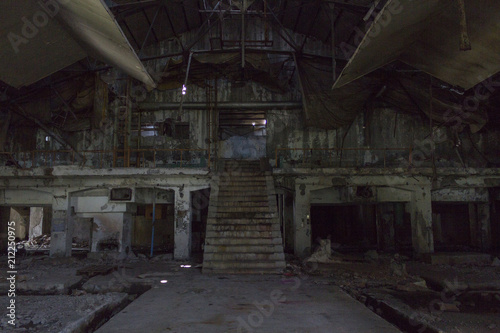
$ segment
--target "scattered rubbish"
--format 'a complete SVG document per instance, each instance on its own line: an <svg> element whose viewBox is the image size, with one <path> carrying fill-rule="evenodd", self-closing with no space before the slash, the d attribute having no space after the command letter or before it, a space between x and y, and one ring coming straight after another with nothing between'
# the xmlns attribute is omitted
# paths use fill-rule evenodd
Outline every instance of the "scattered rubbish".
<svg viewBox="0 0 500 333"><path fill-rule="evenodd" d="M390 265L390 271L392 275L397 276L406 276L407 274L405 261L404 263L403 259L398 255L400 254L395 254L391 260Z"/></svg>
<svg viewBox="0 0 500 333"><path fill-rule="evenodd" d="M497 257L496 256L491 265L495 267L500 267L500 259Z"/></svg>
<svg viewBox="0 0 500 333"><path fill-rule="evenodd" d="M458 307L456 303L449 303L441 302L437 302L438 309L441 311L448 312L460 312L460 310Z"/></svg>
<svg viewBox="0 0 500 333"><path fill-rule="evenodd" d="M42 235L32 238L33 239L18 242L17 244L21 244L25 246L23 247L28 250L32 250L47 249L50 247L50 243L51 239L50 235L44 234L46 235Z"/></svg>
<svg viewBox="0 0 500 333"><path fill-rule="evenodd" d="M422 279L421 281L413 282L415 283L412 283L418 287L424 288L427 289L428 287L426 281Z"/></svg>
<svg viewBox="0 0 500 333"><path fill-rule="evenodd" d="M368 250L364 255L365 260L366 260L370 262L378 262L379 258L379 256L376 250Z"/></svg>
<svg viewBox="0 0 500 333"><path fill-rule="evenodd" d="M148 272L150 273L146 273L138 275L137 278L143 279L150 278L159 277L159 278L167 276L176 276L181 274L174 272Z"/></svg>
<svg viewBox="0 0 500 333"><path fill-rule="evenodd" d="M283 275L287 276L287 277L300 275L302 270L300 266L293 264L288 264L285 269Z"/></svg>
<svg viewBox="0 0 500 333"><path fill-rule="evenodd" d="M151 259L152 262L165 261L169 261L173 260L173 253L168 253L166 254L155 256L152 258Z"/></svg>
<svg viewBox="0 0 500 333"><path fill-rule="evenodd" d="M305 260L306 262L321 263L337 263L341 262L341 260L337 258L333 258L332 256L331 243L330 239L321 239L319 242L319 246L316 250L310 257Z"/></svg>

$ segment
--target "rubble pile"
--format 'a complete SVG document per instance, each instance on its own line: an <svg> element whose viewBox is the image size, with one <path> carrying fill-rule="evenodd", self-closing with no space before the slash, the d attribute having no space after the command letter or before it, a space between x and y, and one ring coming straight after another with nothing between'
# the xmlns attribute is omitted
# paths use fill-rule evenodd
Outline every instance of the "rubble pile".
<svg viewBox="0 0 500 333"><path fill-rule="evenodd" d="M17 244L23 244L25 249L31 249L35 250L40 249L47 249L50 247L50 243L51 239L50 235L43 235L32 238L33 239L18 242Z"/></svg>

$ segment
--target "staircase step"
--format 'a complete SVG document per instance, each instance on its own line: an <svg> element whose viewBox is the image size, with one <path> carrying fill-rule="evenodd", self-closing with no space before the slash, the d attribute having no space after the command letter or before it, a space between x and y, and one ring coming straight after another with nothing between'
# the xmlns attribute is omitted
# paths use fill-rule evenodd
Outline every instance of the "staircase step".
<svg viewBox="0 0 500 333"><path fill-rule="evenodd" d="M271 208L267 206L255 206L251 207L247 206L217 206L217 213L240 213L238 212L245 213L255 213L259 212L264 213L268 212L272 209Z"/></svg>
<svg viewBox="0 0 500 333"><path fill-rule="evenodd" d="M276 217L276 213L254 212L210 212L210 210L209 209L208 218L237 219L241 218L252 219L266 218L271 219Z"/></svg>
<svg viewBox="0 0 500 333"><path fill-rule="evenodd" d="M284 253L205 253L204 256L204 260L209 261L246 261L250 260L267 261L281 261L286 259Z"/></svg>
<svg viewBox="0 0 500 333"><path fill-rule="evenodd" d="M260 230L246 230L226 231L222 231L219 230L215 231L206 231L206 239L211 239L222 238L226 239L237 240L241 238L247 239L254 238L260 238L264 239L269 238L279 238L281 235L280 231Z"/></svg>
<svg viewBox="0 0 500 333"><path fill-rule="evenodd" d="M220 219L214 218L209 217L207 221L207 226L212 224L215 225L226 225L230 224L235 225L245 225L249 224L256 225L263 225L278 224L278 220L274 218L224 218Z"/></svg>
<svg viewBox="0 0 500 333"><path fill-rule="evenodd" d="M210 269L210 268L215 269L240 269L238 268L247 269L252 268L257 269L261 268L262 269L268 269L273 268L282 269L286 267L283 261L208 261L203 263L203 268Z"/></svg>
<svg viewBox="0 0 500 333"><path fill-rule="evenodd" d="M225 252L226 251L222 251L224 247L229 251L226 252L250 252L248 251L237 251L237 249L231 249L237 246L261 246L263 247L279 245L281 246L282 242L281 238L276 237L274 238L243 238L245 237L237 238L208 238L208 236L205 240L205 252L210 252L212 251L207 251L206 247L211 245L216 246L218 251ZM256 250L255 253L268 252L264 250L262 251Z"/></svg>
<svg viewBox="0 0 500 333"><path fill-rule="evenodd" d="M272 244L260 245L250 244L228 245L217 245L205 244L204 249L204 253L280 253L283 251L281 243L279 244Z"/></svg>
<svg viewBox="0 0 500 333"><path fill-rule="evenodd" d="M270 171L261 172L260 161L249 161L230 160L222 162L219 174L214 177L213 182L214 189L211 194L205 240L203 273L230 274L267 274L280 273L285 265L280 225L277 216L277 207L275 203L274 189Z"/></svg>
<svg viewBox="0 0 500 333"><path fill-rule="evenodd" d="M220 223L214 224L207 225L207 232L214 231L224 232L225 231L279 231L280 227L277 223L257 224L227 224Z"/></svg>
<svg viewBox="0 0 500 333"><path fill-rule="evenodd" d="M267 200L259 200L261 201L255 200L242 201L240 200L236 201L236 200L232 201L228 201L224 200L222 202L218 202L215 206L219 208L226 207L245 207L249 208L258 207L269 207L269 201Z"/></svg>
<svg viewBox="0 0 500 333"><path fill-rule="evenodd" d="M235 269L221 269L205 268L202 269L203 274L214 275L237 275L235 274L242 275L264 275L262 274L271 275L275 274L279 275L283 273L283 268L276 269L278 268L268 269L241 268Z"/></svg>

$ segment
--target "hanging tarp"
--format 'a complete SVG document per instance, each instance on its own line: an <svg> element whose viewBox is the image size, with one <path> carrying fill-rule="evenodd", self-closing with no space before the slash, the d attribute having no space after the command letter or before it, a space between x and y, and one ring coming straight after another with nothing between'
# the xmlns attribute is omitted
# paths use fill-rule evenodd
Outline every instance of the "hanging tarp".
<svg viewBox="0 0 500 333"><path fill-rule="evenodd" d="M363 110L366 103L376 86L377 82L373 84L366 80L354 83L346 86L340 89L331 90L333 79L331 62L315 60L303 58L297 58L297 67L303 94L304 115L306 126L328 129L337 128L351 124L358 114Z"/></svg>
<svg viewBox="0 0 500 333"><path fill-rule="evenodd" d="M459 86L467 90L500 71L500 1L482 0L465 0L465 16L467 20L467 31L473 48L468 51L460 51L460 44L462 31L460 25L461 15L457 1L428 0L424 1L404 0L389 0L357 46L341 45L346 54L351 48L355 49L348 63L335 83L333 88L339 88L395 60L399 60L428 73L441 80L455 86Z"/></svg>
<svg viewBox="0 0 500 333"><path fill-rule="evenodd" d="M243 81L250 80L258 83L272 91L281 93L286 90L285 83L281 81L275 68L280 67L270 63L268 55L264 53L253 53L249 52L245 54L245 69L242 68L240 52L226 52L222 53L213 53L193 54L188 77L188 83L197 84L203 87L207 78L224 78L230 81ZM182 58L169 58L163 71L162 78L157 88L163 90L180 88L184 82L186 74L187 60Z"/></svg>

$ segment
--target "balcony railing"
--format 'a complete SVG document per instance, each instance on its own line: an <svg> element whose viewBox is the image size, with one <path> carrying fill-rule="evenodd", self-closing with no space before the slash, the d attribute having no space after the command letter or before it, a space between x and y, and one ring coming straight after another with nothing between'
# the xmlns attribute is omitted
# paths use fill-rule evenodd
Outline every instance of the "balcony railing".
<svg viewBox="0 0 500 333"><path fill-rule="evenodd" d="M197 168L202 167L210 167L210 153L208 149L166 149L159 148L155 149L138 149L90 150L85 150L76 152L72 150L36 150L24 152L0 152L0 156L3 156L10 160L14 160L17 165L24 169L31 169L37 167L48 167L72 165L95 168L135 167L140 168L164 168L187 167Z"/></svg>
<svg viewBox="0 0 500 333"><path fill-rule="evenodd" d="M412 148L277 148L275 151L275 167L279 168L287 165L293 167L309 167L311 168L320 167L406 167L412 164Z"/></svg>

